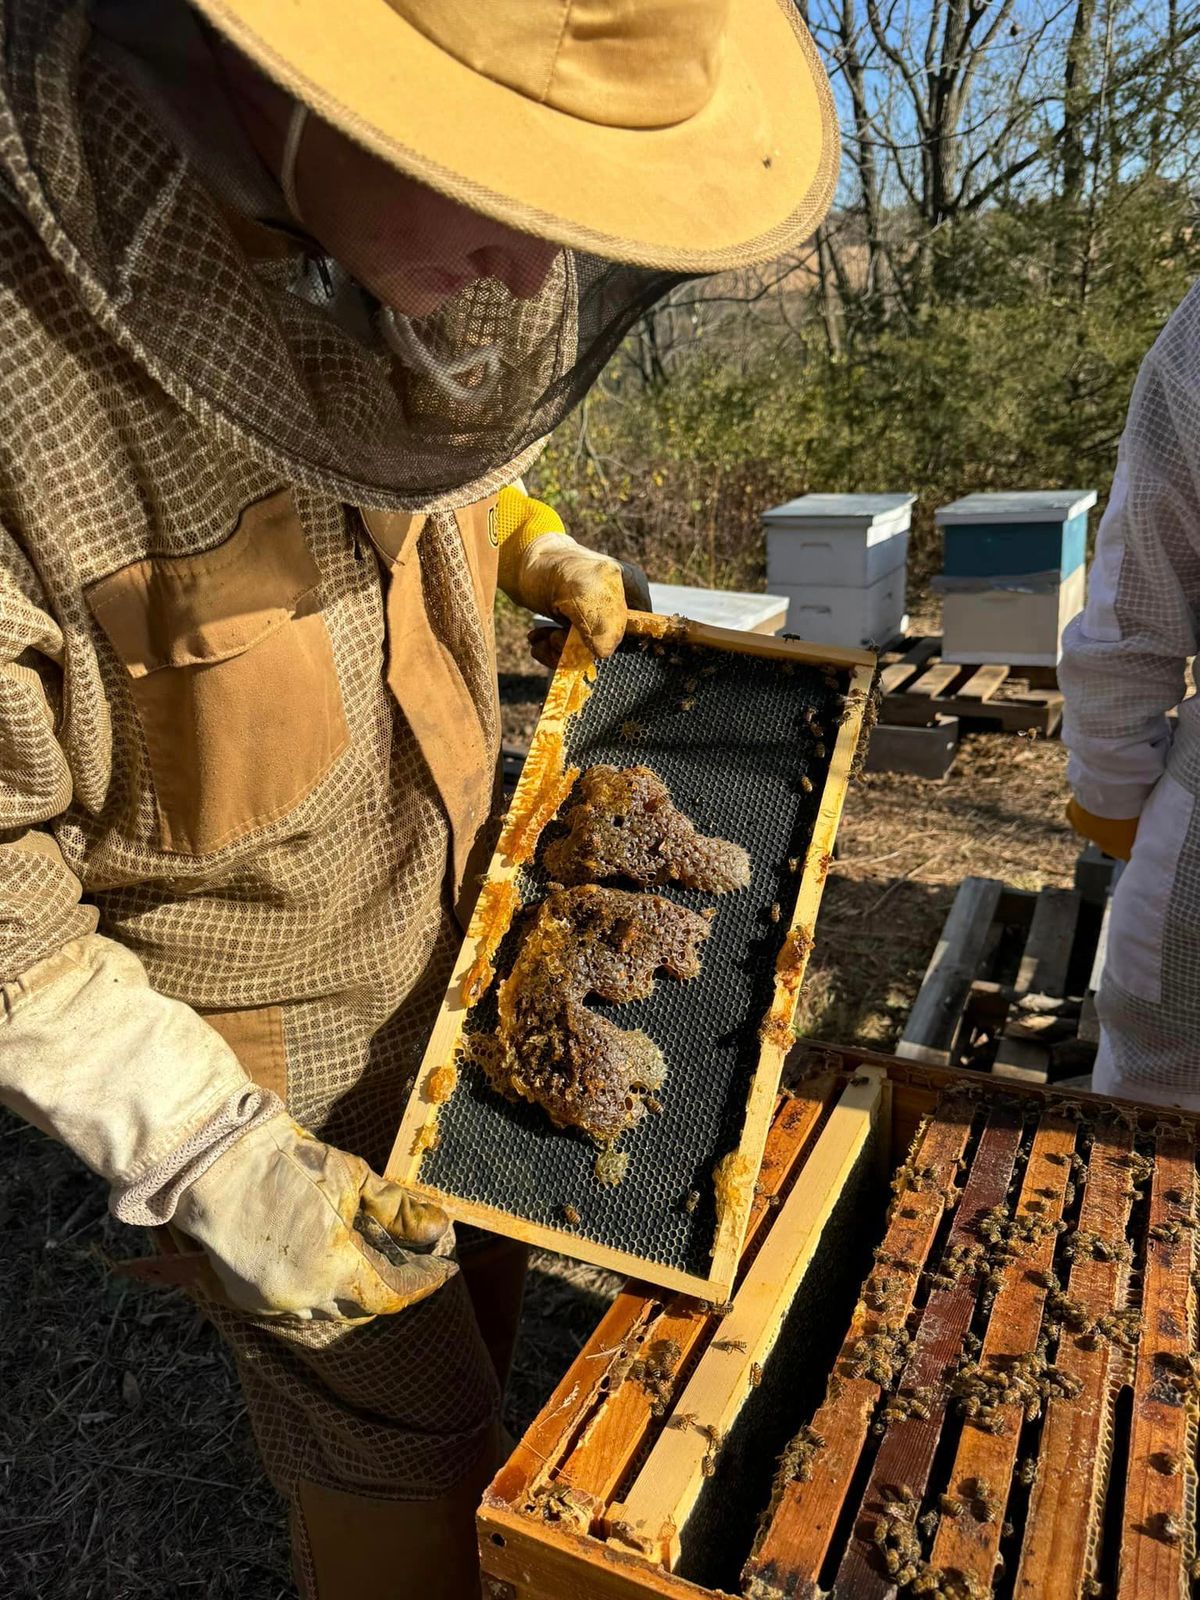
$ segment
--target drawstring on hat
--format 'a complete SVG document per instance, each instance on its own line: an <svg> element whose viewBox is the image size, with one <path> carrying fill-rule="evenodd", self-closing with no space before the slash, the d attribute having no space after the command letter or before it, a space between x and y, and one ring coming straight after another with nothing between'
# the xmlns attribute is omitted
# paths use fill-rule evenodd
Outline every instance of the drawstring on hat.
<svg viewBox="0 0 1200 1600"><path fill-rule="evenodd" d="M303 220L297 194L295 178L298 155L309 109L303 102L295 101L292 107L285 139L281 167L280 180L283 196L289 212L295 221L303 226Z"/></svg>
<svg viewBox="0 0 1200 1600"><path fill-rule="evenodd" d="M409 319L387 305L380 310L380 323L385 340L392 351L404 365L434 382L445 394L459 402L482 402L495 391L500 375L500 357L498 344L483 346L452 358L442 358L421 341ZM458 382L458 375L480 369L484 370L480 381L469 384Z"/></svg>

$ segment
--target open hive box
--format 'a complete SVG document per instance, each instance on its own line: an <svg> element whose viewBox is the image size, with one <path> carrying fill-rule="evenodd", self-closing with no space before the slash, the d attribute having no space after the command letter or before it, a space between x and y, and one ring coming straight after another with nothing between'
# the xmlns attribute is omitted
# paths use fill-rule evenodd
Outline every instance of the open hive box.
<svg viewBox="0 0 1200 1600"><path fill-rule="evenodd" d="M618 1298L484 1497L478 1524L487 1600L698 1600L707 1596L961 1597L1182 1597L1191 1593L1196 1560L1194 1237L1197 1121L1081 1096L996 1085L983 1078L860 1053L819 1051L799 1092L780 1101L772 1125L733 1302L723 1311L631 1283Z"/></svg>
<svg viewBox="0 0 1200 1600"><path fill-rule="evenodd" d="M464 1221L712 1300L726 1299L735 1273L833 843L871 686L875 659L869 654L637 615L616 655L598 664L573 632L569 638L397 1138L387 1174ZM652 892L709 918L697 976L683 983L661 976L649 997L616 1006L588 1002L624 1030L641 1030L662 1053L667 1075L650 1113L619 1140L626 1172L613 1183L597 1165L597 1146L575 1131L555 1128L539 1106L505 1098L491 1087L470 1046L498 1032L497 991L511 969L529 923L525 911L540 904L550 889L542 852L564 829L560 817L581 772L598 765L647 767L668 785L672 800L703 834L739 844L749 857L749 885L718 897L668 882Z"/></svg>

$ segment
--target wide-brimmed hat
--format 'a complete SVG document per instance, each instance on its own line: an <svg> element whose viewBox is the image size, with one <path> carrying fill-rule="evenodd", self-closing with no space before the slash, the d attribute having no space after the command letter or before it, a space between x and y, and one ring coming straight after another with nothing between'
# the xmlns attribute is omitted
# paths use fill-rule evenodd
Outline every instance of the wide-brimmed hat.
<svg viewBox="0 0 1200 1600"><path fill-rule="evenodd" d="M724 271L781 256L808 236L828 209L837 175L838 140L832 95L814 45L791 0L193 0L214 25L275 81L357 142L416 179L512 227L600 256L680 272Z"/></svg>

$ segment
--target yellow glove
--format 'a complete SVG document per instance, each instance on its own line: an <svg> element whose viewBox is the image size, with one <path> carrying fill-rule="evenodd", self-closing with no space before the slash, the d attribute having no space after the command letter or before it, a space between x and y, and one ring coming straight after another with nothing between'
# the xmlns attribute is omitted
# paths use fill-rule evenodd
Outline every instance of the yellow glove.
<svg viewBox="0 0 1200 1600"><path fill-rule="evenodd" d="M1083 838L1095 844L1107 855L1126 861L1130 859L1138 827L1139 818L1123 819L1113 819L1100 817L1086 811L1073 796L1067 806L1067 818L1073 829Z"/></svg>
<svg viewBox="0 0 1200 1600"><path fill-rule="evenodd" d="M647 579L638 567L582 547L567 535L558 514L514 485L501 490L496 507L496 529L499 546L499 586L509 598L533 612L548 614L576 626L591 650L599 657L609 657L624 635L628 609L651 610Z"/></svg>
<svg viewBox="0 0 1200 1600"><path fill-rule="evenodd" d="M227 1300L255 1316L351 1321L399 1311L431 1294L458 1270L450 1259L430 1252L452 1239L446 1214L374 1174L363 1160L318 1141L280 1111L242 1136L179 1195L173 1225L202 1245Z"/></svg>

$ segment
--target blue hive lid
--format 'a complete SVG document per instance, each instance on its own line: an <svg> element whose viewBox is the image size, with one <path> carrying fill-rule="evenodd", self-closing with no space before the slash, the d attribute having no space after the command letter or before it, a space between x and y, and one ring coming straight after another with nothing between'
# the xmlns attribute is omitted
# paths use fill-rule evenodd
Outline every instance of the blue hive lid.
<svg viewBox="0 0 1200 1600"><path fill-rule="evenodd" d="M938 525L1001 523L1014 524L1037 522L1064 523L1085 512L1097 502L1097 490L1060 489L1055 490L989 492L973 493L937 510L934 518Z"/></svg>

